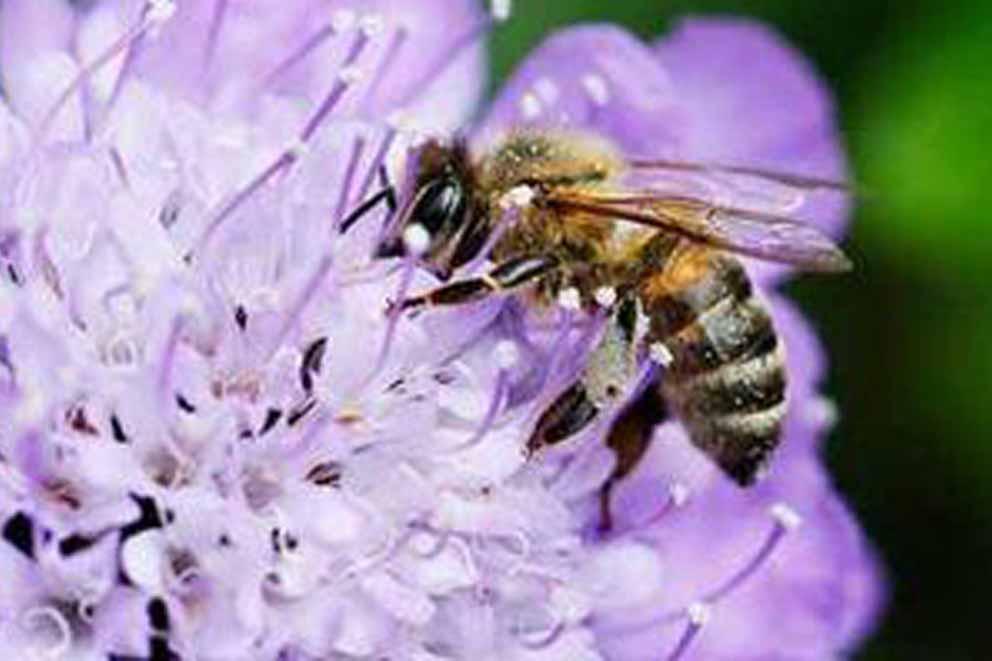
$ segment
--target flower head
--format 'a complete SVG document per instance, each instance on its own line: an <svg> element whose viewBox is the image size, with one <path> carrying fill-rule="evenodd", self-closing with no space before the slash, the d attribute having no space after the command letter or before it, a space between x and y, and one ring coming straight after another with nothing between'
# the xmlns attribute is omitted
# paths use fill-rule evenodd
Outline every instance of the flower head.
<svg viewBox="0 0 992 661"><path fill-rule="evenodd" d="M753 491L741 492L694 450L676 421L659 426L646 459L615 491L615 532L596 535L597 495L615 460L602 441L606 423L561 448L531 460L522 450L537 416L588 349L591 326L565 291L558 312L536 319L519 300L489 300L408 318L389 304L436 282L415 260L429 239L414 225L402 234L408 258L373 259L395 195L410 196L410 167L425 135L464 129L483 86L483 35L511 11L504 1L487 10L471 0L278 1L6 0L0 8L0 263L0 569L0 651L56 658L314 659L319 658L480 659L833 658L852 648L871 625L879 603L878 573L853 520L833 491L817 452L834 412L817 390L825 368L822 351L795 309L771 289L784 271L756 263L747 266L767 295L789 353L791 409L773 474ZM760 27L723 20L687 22L652 49L614 27L590 26L556 34L526 62L468 137L476 150L513 125L563 125L599 132L628 154L717 160L838 177L844 169L826 96L797 55ZM787 198L773 187L732 193L794 208L835 235L843 224L843 203L828 197ZM507 195L507 208L528 203L528 190ZM610 306L617 294L603 289L595 300Z"/></svg>

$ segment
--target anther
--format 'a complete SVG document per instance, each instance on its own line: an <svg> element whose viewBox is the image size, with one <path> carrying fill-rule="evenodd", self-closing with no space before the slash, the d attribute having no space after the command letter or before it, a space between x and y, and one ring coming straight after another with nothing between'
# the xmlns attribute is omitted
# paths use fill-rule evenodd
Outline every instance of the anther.
<svg viewBox="0 0 992 661"><path fill-rule="evenodd" d="M584 90L591 101L597 106L602 107L609 103L610 97L609 89L605 80L600 75L593 73L588 73L582 77L581 83Z"/></svg>
<svg viewBox="0 0 992 661"><path fill-rule="evenodd" d="M525 185L520 185L511 189L501 197L499 204L505 210L513 208L524 208L530 205L533 201L536 194L532 187Z"/></svg>
<svg viewBox="0 0 992 661"><path fill-rule="evenodd" d="M165 23L173 17L177 10L177 6L175 0L148 0L146 7L145 14L148 21L153 24L158 25Z"/></svg>
<svg viewBox="0 0 992 661"><path fill-rule="evenodd" d="M771 556L787 533L796 530L801 524L802 518L794 509L783 503L777 503L770 508L769 512L774 521L772 529L759 549L751 560L721 585L704 596L704 600L710 603L715 603L730 594L757 572Z"/></svg>
<svg viewBox="0 0 992 661"><path fill-rule="evenodd" d="M775 522L785 530L790 532L799 528L802 523L802 516L787 504L779 502L770 507L769 512Z"/></svg>
<svg viewBox="0 0 992 661"><path fill-rule="evenodd" d="M494 20L498 23L506 22L511 17L513 6L512 0L492 0L490 12Z"/></svg>
<svg viewBox="0 0 992 661"><path fill-rule="evenodd" d="M572 286L561 291L557 298L557 302L560 307L569 311L579 311L582 306L581 296L579 291Z"/></svg>
<svg viewBox="0 0 992 661"><path fill-rule="evenodd" d="M340 9L333 13L330 23L331 27L336 34L340 34L353 29L358 22L358 15L354 10L348 9Z"/></svg>
<svg viewBox="0 0 992 661"><path fill-rule="evenodd" d="M687 609L688 621L686 628L672 653L667 657L668 661L678 661L684 656L694 640L702 629L710 620L712 613L711 607L707 604L703 602L698 602L690 605Z"/></svg>
<svg viewBox="0 0 992 661"><path fill-rule="evenodd" d="M542 114L543 108L540 99L534 93L528 92L523 95L519 102L520 113L525 120L531 121L537 119Z"/></svg>
<svg viewBox="0 0 992 661"><path fill-rule="evenodd" d="M617 299L617 291L612 287L599 287L594 294L594 298L597 304L598 305L603 308L611 308L615 303Z"/></svg>
<svg viewBox="0 0 992 661"><path fill-rule="evenodd" d="M515 366L519 360L519 348L515 342L508 340L502 340L496 346L494 353L497 364L501 370L508 370Z"/></svg>
<svg viewBox="0 0 992 661"><path fill-rule="evenodd" d="M385 20L380 14L369 14L362 17L359 24L360 30L369 38L373 38L382 33L385 28Z"/></svg>
<svg viewBox="0 0 992 661"><path fill-rule="evenodd" d="M671 504L675 507L683 507L688 501L690 494L689 487L680 482L673 482L669 487L669 496Z"/></svg>
<svg viewBox="0 0 992 661"><path fill-rule="evenodd" d="M650 357L652 361L663 367L670 367L674 361L674 356L669 348L662 342L658 341L651 344L649 348Z"/></svg>

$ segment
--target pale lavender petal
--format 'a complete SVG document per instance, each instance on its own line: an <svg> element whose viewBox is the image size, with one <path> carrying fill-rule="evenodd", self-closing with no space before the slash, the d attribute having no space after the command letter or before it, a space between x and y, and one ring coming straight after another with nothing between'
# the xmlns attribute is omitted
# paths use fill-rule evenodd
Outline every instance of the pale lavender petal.
<svg viewBox="0 0 992 661"><path fill-rule="evenodd" d="M769 28L753 21L729 19L686 19L672 33L659 40L655 51L679 96L679 106L691 118L683 128L681 147L676 158L757 167L793 174L843 181L848 177L832 101L819 76L805 58ZM844 196L831 192L812 193L802 206L791 213L808 220L833 237L839 237L846 223L848 204ZM780 268L762 265L754 270L761 275L781 272Z"/></svg>
<svg viewBox="0 0 992 661"><path fill-rule="evenodd" d="M617 27L595 25L564 30L549 38L525 61L499 94L478 131L479 143L488 143L509 129L520 126L539 126L555 128L596 130L611 138L625 151L648 149L652 152L669 154L680 142L686 116L678 104L679 92L651 50L633 36Z"/></svg>

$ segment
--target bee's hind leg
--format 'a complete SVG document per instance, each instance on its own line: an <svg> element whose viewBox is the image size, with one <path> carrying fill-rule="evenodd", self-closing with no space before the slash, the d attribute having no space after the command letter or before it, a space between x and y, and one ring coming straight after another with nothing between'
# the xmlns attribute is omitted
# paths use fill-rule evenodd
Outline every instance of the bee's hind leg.
<svg viewBox="0 0 992 661"><path fill-rule="evenodd" d="M587 358L586 364L578 378L565 389L541 415L527 443L527 452L532 454L547 446L562 442L587 427L601 412L617 404L639 372L637 359L638 313L636 300L628 297L621 300L614 311L600 339Z"/></svg>
<svg viewBox="0 0 992 661"><path fill-rule="evenodd" d="M608 533L613 527L611 504L612 493L617 484L634 470L641 460L649 447L653 431L667 416L666 408L658 387L659 383L656 378L644 388L641 393L621 414L613 424L607 436L606 443L616 455L616 465L600 490L600 518L599 529L601 533Z"/></svg>

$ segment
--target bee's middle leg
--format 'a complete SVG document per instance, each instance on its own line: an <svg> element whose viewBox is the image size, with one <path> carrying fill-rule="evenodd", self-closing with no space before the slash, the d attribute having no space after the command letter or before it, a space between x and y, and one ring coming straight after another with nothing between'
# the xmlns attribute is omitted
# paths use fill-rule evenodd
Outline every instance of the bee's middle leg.
<svg viewBox="0 0 992 661"><path fill-rule="evenodd" d="M479 300L493 294L510 292L530 284L547 274L557 266L557 261L550 257L539 256L513 258L497 265L486 275L454 281L420 295L405 299L397 304L403 310L417 309L422 307L443 306L463 304Z"/></svg>

